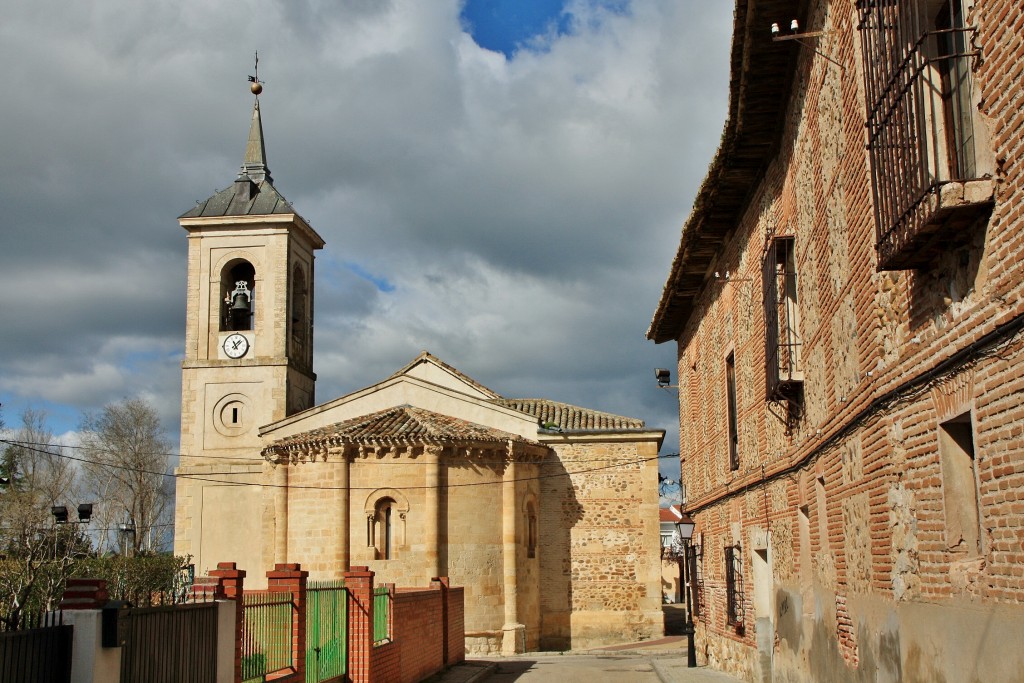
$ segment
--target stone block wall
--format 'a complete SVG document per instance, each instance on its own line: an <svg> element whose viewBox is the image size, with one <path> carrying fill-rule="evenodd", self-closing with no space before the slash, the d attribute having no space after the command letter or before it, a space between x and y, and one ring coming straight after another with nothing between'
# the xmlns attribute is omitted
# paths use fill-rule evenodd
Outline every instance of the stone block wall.
<svg viewBox="0 0 1024 683"><path fill-rule="evenodd" d="M568 476L544 478L540 483L541 612L542 620L540 643L541 649L566 649L659 637L663 634L660 581L660 533L658 516L656 444L639 442L595 443L556 445L558 466L553 455L543 472L554 473L553 467L562 467Z"/></svg>

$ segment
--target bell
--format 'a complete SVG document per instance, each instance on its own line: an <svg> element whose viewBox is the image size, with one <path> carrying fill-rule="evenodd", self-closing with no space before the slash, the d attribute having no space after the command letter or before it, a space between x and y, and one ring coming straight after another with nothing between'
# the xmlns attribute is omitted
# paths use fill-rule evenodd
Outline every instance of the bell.
<svg viewBox="0 0 1024 683"><path fill-rule="evenodd" d="M233 301L231 307L232 311L249 311L249 297L245 292L237 291L233 295Z"/></svg>

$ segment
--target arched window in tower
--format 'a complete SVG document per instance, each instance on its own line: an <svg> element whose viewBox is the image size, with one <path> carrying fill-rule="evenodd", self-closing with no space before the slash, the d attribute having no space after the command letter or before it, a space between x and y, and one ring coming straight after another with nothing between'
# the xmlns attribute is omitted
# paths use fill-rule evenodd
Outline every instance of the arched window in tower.
<svg viewBox="0 0 1024 683"><path fill-rule="evenodd" d="M297 264L293 267L291 299L291 331L292 353L299 361L308 362L307 346L309 326L308 305L308 288L305 273L301 265Z"/></svg>
<svg viewBox="0 0 1024 683"><path fill-rule="evenodd" d="M251 263L243 259L236 259L226 264L221 274L221 306L220 327L221 331L233 331L252 330L254 326L256 303L255 270Z"/></svg>

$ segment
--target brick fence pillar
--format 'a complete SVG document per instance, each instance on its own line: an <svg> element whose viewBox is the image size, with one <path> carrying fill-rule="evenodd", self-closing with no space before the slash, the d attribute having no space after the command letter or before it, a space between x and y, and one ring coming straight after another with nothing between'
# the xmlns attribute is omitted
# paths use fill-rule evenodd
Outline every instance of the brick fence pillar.
<svg viewBox="0 0 1024 683"><path fill-rule="evenodd" d="M58 608L64 610L89 609L101 609L107 602L109 597L106 588L107 582L101 579L91 578L69 578L66 582L66 588Z"/></svg>
<svg viewBox="0 0 1024 683"><path fill-rule="evenodd" d="M354 566L344 574L345 584L349 594L348 625L348 670L351 683L372 683L372 658L374 611L374 573L365 566Z"/></svg>
<svg viewBox="0 0 1024 683"><path fill-rule="evenodd" d="M206 592L211 588L215 598L233 600L235 604L234 654L234 667L233 682L241 683L241 668L243 617L243 599L245 570L238 570L234 562L218 563L218 568L209 572L209 577L199 580L192 590Z"/></svg>
<svg viewBox="0 0 1024 683"><path fill-rule="evenodd" d="M277 563L274 570L267 572L268 592L289 592L292 597L293 606L292 635L292 661L298 680L304 680L306 668L306 607L308 571L301 570L301 565L296 563Z"/></svg>
<svg viewBox="0 0 1024 683"><path fill-rule="evenodd" d="M440 590L443 641L442 642L442 666L447 667L449 664L449 625L448 592L450 585L449 577L433 577L431 580L431 588Z"/></svg>

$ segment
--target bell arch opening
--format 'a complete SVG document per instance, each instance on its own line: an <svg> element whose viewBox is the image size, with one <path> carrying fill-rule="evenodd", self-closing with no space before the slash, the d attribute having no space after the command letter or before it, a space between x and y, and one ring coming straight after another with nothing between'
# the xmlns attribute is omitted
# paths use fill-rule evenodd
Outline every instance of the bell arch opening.
<svg viewBox="0 0 1024 683"><path fill-rule="evenodd" d="M220 290L222 295L221 300L220 331L241 331L254 329L256 304L255 269L251 263L244 259L234 259L226 264L221 272Z"/></svg>

